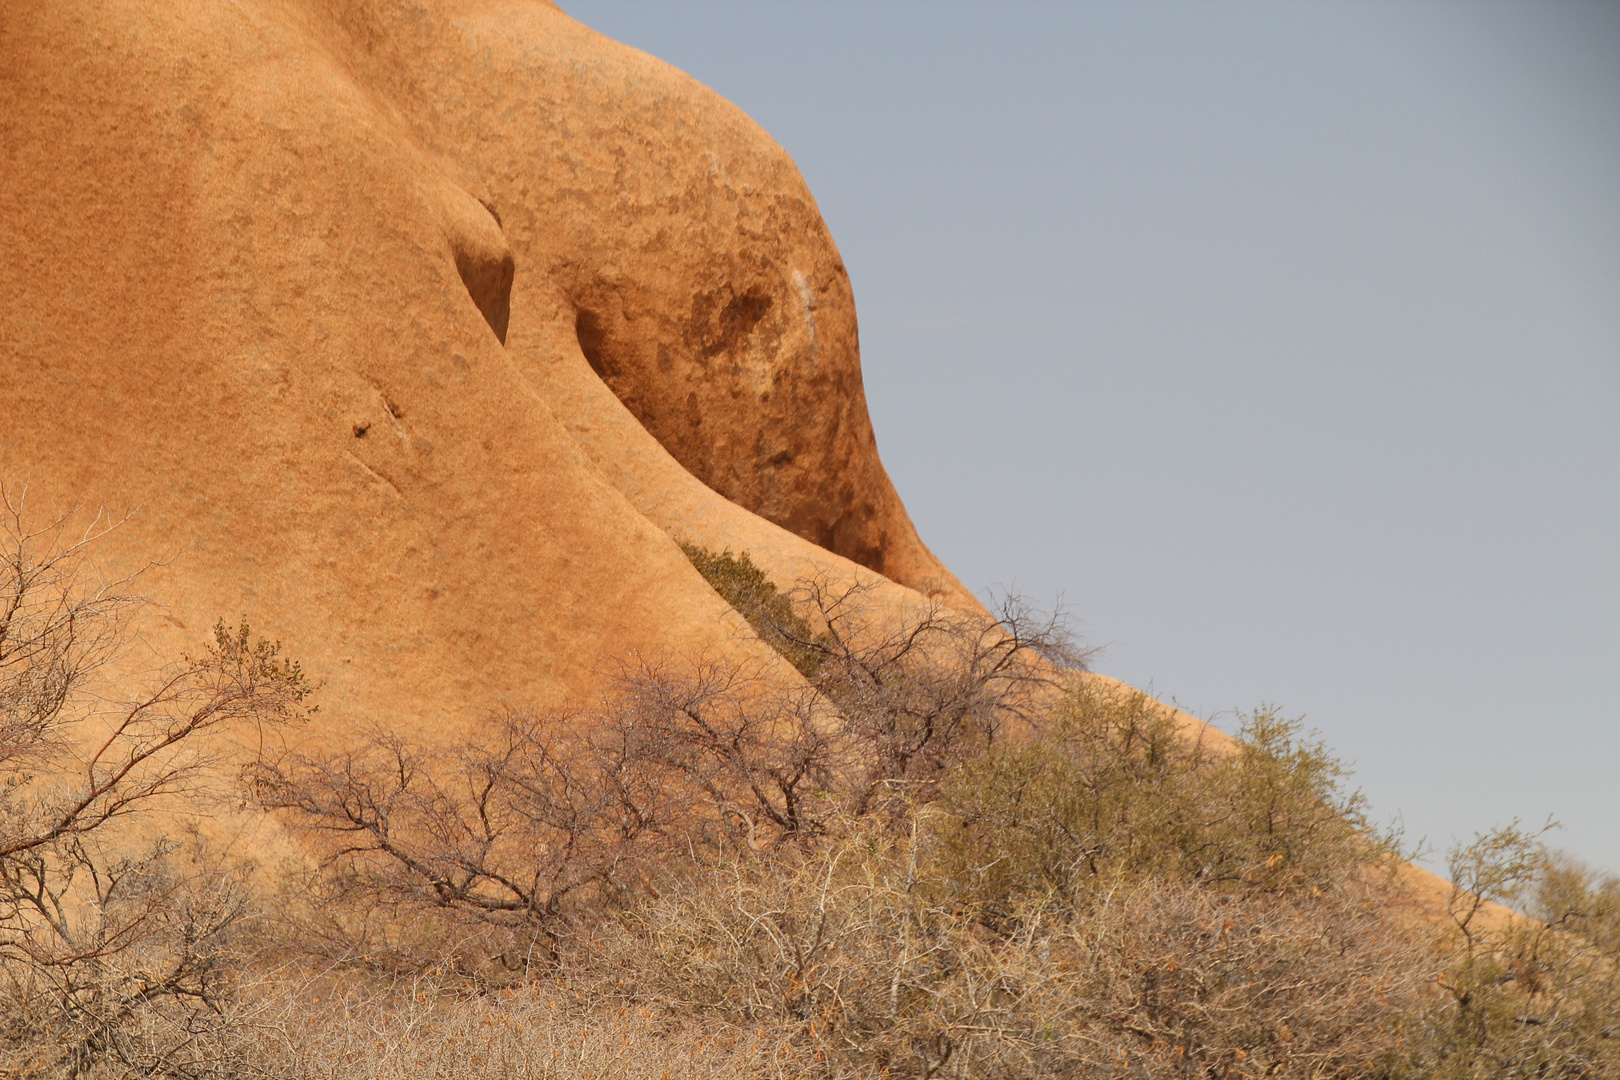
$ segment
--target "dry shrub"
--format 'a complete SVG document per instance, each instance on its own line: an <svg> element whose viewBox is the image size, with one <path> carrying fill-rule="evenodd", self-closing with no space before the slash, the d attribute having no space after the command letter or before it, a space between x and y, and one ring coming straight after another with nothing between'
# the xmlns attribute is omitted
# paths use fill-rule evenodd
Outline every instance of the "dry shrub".
<svg viewBox="0 0 1620 1080"><path fill-rule="evenodd" d="M137 1075L221 1076L209 1045L235 983L234 944L248 910L244 867L213 856L175 813L207 802L218 737L245 726L280 725L299 717L308 688L297 666L281 660L277 646L254 639L245 623L235 632L218 625L210 648L161 670L138 695L124 700L108 696L95 680L127 653L127 618L141 606L123 580L108 582L96 575L88 557L96 540L118 525L99 512L75 526L74 512L30 528L25 510L26 488L0 486L4 546L0 553L0 1075L77 1076L116 1065Z"/></svg>
<svg viewBox="0 0 1620 1080"><path fill-rule="evenodd" d="M857 747L856 767L843 776L856 815L879 810L886 799L896 796L907 802L930 802L948 772L1010 737L1022 737L1036 728L1069 676L1082 670L1090 653L1073 645L1062 611L1043 616L1016 597L1006 599L997 618L954 612L932 603L910 615L871 613L864 587L835 588L820 580L802 582L794 597L826 631L798 646L818 650L822 658L811 684L838 708L845 730Z"/></svg>
<svg viewBox="0 0 1620 1080"><path fill-rule="evenodd" d="M836 585L824 576L802 579L790 593L781 593L748 556L682 544L689 559L716 591L742 614L762 638L804 674L818 694L837 709L833 725L802 706L797 707L818 731L837 730L836 753L821 754L817 766L836 775L843 795L856 801L852 813L865 813L896 792L908 800L929 799L940 777L956 763L974 757L1011 731L1026 732L1047 707L1064 673L1083 671L1092 652L1076 645L1065 612L1039 613L1018 596L1005 597L995 618L956 612L930 601L909 612L874 611L869 585ZM668 669L655 673L667 682Z"/></svg>
<svg viewBox="0 0 1620 1080"><path fill-rule="evenodd" d="M755 608L775 612L774 638L816 656L810 693L778 690L757 674L709 662L627 666L615 697L592 716L548 720L500 714L465 744L431 753L380 733L335 759L285 757L259 773L260 795L325 844L332 910L391 911L454 928L397 950L489 986L489 958L467 960L467 944L490 951L494 930L544 937L546 964L519 973L709 1022L789 1031L802 1068L826 1076L1364 1075L1385 1069L1434 969L1389 873L1393 842L1373 835L1333 756L1272 711L1248 717L1233 754L1190 743L1170 712L1140 693L1072 677L1040 657L1061 651L1061 626L1018 612L994 622L927 608L905 622L875 620L862 610L863 591L808 583L796 594L800 622L786 625L771 592ZM349 939L348 956L376 949Z"/></svg>
<svg viewBox="0 0 1620 1080"><path fill-rule="evenodd" d="M948 841L957 876L975 878L982 901L993 907L1051 893L1073 903L1122 874L1192 881L1223 891L1324 892L1364 878L1377 866L1393 867L1399 837L1378 834L1366 819L1360 795L1343 790L1344 769L1319 742L1301 737L1299 724L1266 709L1244 717L1235 752L1212 749L1186 736L1170 710L1129 687L1082 681L1052 709L1036 738L1000 743L987 754L959 767L945 786L944 803L955 817Z"/></svg>
<svg viewBox="0 0 1620 1080"><path fill-rule="evenodd" d="M316 753L286 751L260 760L248 774L256 797L309 835L322 858L321 873L301 889L321 897L306 933L343 955L368 957L399 970L423 966L410 958L453 951L466 971L501 981L527 976L531 968L553 966L581 911L596 911L634 892L651 861L664 855L690 812L690 799L674 795L658 762L612 727L512 711L489 714L468 739L447 747L422 747L378 729L363 733L349 749ZM402 937L389 924L403 918L413 921L412 934ZM442 917L422 922L423 910Z"/></svg>
<svg viewBox="0 0 1620 1080"><path fill-rule="evenodd" d="M1019 908L1011 929L992 930L966 912L954 884L931 867L925 841L857 833L806 858L778 858L708 871L701 882L685 878L623 922L612 958L637 970L642 997L744 1023L792 1024L808 1056L827 1060L829 1073L905 1076L1367 1076L1395 1045L1402 1017L1416 998L1420 976L1408 963L1414 940L1399 935L1369 897L1342 895L1292 903L1270 895L1231 898L1194 885L1148 878L1117 882L1083 909L1056 904Z"/></svg>
<svg viewBox="0 0 1620 1080"><path fill-rule="evenodd" d="M1430 952L1388 873L1388 844L1368 838L1332 759L1271 712L1249 718L1235 754L1210 754L1181 737L1169 712L1138 693L1081 685L1033 741L999 743L948 778L937 803L913 805L902 831L887 816L842 819L816 847L779 850L678 875L618 922L612 955L650 995L741 1022L795 1023L805 1048L852 1072L906 1076L1375 1076L1396 1053L1404 1020L1422 1005Z"/></svg>
<svg viewBox="0 0 1620 1080"><path fill-rule="evenodd" d="M1550 853L1540 840L1550 826L1529 831L1517 822L1477 835L1472 843L1455 847L1448 858L1453 887L1447 906L1449 929L1440 945L1447 960L1436 981L1442 993L1439 1003L1417 1012L1409 1022L1410 1049L1399 1061L1398 1075L1463 1080L1550 1078L1588 1080L1620 1076L1620 880L1595 873L1570 858ZM1492 903L1510 903L1528 911L1526 916L1504 918L1489 908Z"/></svg>
<svg viewBox="0 0 1620 1080"><path fill-rule="evenodd" d="M622 670L614 699L606 704L597 722L605 737L659 770L664 790L688 792L691 812L685 820L688 853L722 851L728 844L754 850L820 836L828 816L839 809L834 794L861 751L856 739L823 698L801 688L780 688L756 671L704 659L680 664L638 664Z"/></svg>
<svg viewBox="0 0 1620 1080"><path fill-rule="evenodd" d="M914 621L882 626L861 617L864 588L833 591L811 582L804 594L824 629L812 638L804 621L778 627L776 636L819 655L813 687L781 688L763 672L703 658L676 663L627 663L612 697L591 714L548 717L513 711L492 713L462 742L429 749L376 729L360 733L345 750L289 751L263 756L251 773L255 797L314 840L325 873L305 890L331 901L305 931L330 956L370 957L397 973L411 969L409 957L461 940L460 967L490 979L559 963L567 940L583 922L644 895L647 872L678 858L706 866L735 852L758 852L816 843L837 818L930 798L949 765L981 754L1013 721L1029 722L1040 696L1054 688L1050 669L1031 661L1036 647L1056 649L1057 623L962 618L931 607ZM402 940L372 913L407 909L434 913L416 946ZM790 608L759 601L775 618Z"/></svg>

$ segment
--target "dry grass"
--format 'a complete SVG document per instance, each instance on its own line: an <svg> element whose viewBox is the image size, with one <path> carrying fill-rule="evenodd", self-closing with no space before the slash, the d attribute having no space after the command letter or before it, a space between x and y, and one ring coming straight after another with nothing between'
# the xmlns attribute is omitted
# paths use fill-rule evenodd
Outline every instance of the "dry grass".
<svg viewBox="0 0 1620 1080"><path fill-rule="evenodd" d="M665 1011L605 1002L535 984L487 994L470 993L464 983L426 978L381 981L330 976L296 982L284 978L261 986L238 1005L235 1043L221 1047L221 1075L306 1080L437 1080L581 1080L611 1077L626 1080L730 1080L734 1078L785 1078L798 1075L794 1051L778 1031L713 1023L695 1025Z"/></svg>

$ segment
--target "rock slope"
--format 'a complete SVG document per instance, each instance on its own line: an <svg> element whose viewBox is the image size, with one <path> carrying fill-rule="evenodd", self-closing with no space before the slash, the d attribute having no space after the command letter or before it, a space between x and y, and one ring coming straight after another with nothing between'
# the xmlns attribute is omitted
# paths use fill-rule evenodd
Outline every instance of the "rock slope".
<svg viewBox="0 0 1620 1080"><path fill-rule="evenodd" d="M552 706L594 690L614 656L685 650L729 650L778 664L687 564L675 540L748 550L784 583L814 567L877 581L903 604L920 590L958 606L974 603L919 539L881 465L864 401L850 279L790 157L740 111L685 74L592 32L541 0L38 0L0 8L0 478L32 481L29 504L43 514L78 496L134 516L101 545L109 573L157 561L140 587L165 602L153 646L170 650L197 642L217 618L244 614L303 656L333 705L419 730L453 722L500 700Z"/></svg>

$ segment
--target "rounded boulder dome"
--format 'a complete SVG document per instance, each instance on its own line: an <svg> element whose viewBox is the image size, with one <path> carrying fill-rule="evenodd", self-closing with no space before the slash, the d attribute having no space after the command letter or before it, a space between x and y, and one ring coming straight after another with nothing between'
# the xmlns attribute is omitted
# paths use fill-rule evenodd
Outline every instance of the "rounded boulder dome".
<svg viewBox="0 0 1620 1080"><path fill-rule="evenodd" d="M105 544L111 570L154 564L141 586L164 602L165 633L193 642L217 619L245 613L302 655L339 705L393 712L404 725L503 699L555 704L597 686L605 658L676 649L726 648L779 661L745 632L681 554L677 540L746 549L784 580L810 565L858 567L955 605L974 603L920 541L880 463L862 389L854 304L846 271L804 182L785 151L734 106L669 65L597 35L546 2L249 0L43 0L0 13L0 477L32 481L31 506L49 509L83 497L133 515Z"/></svg>

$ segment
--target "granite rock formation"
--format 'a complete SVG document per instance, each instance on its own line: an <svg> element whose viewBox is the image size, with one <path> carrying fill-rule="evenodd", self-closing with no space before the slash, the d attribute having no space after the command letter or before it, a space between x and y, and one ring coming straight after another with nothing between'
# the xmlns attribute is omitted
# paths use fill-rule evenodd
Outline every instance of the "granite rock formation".
<svg viewBox="0 0 1620 1080"><path fill-rule="evenodd" d="M501 700L557 704L597 687L611 657L676 650L727 649L779 664L690 567L675 541L747 550L784 584L812 569L875 581L903 604L925 593L959 606L975 603L921 543L880 463L864 400L850 279L791 158L737 108L669 65L593 33L544 0L40 0L0 8L0 477L32 481L30 504L45 512L79 496L133 516L101 545L111 573L157 561L140 586L164 603L154 646L175 649L241 613L302 655L335 707L429 728Z"/></svg>

